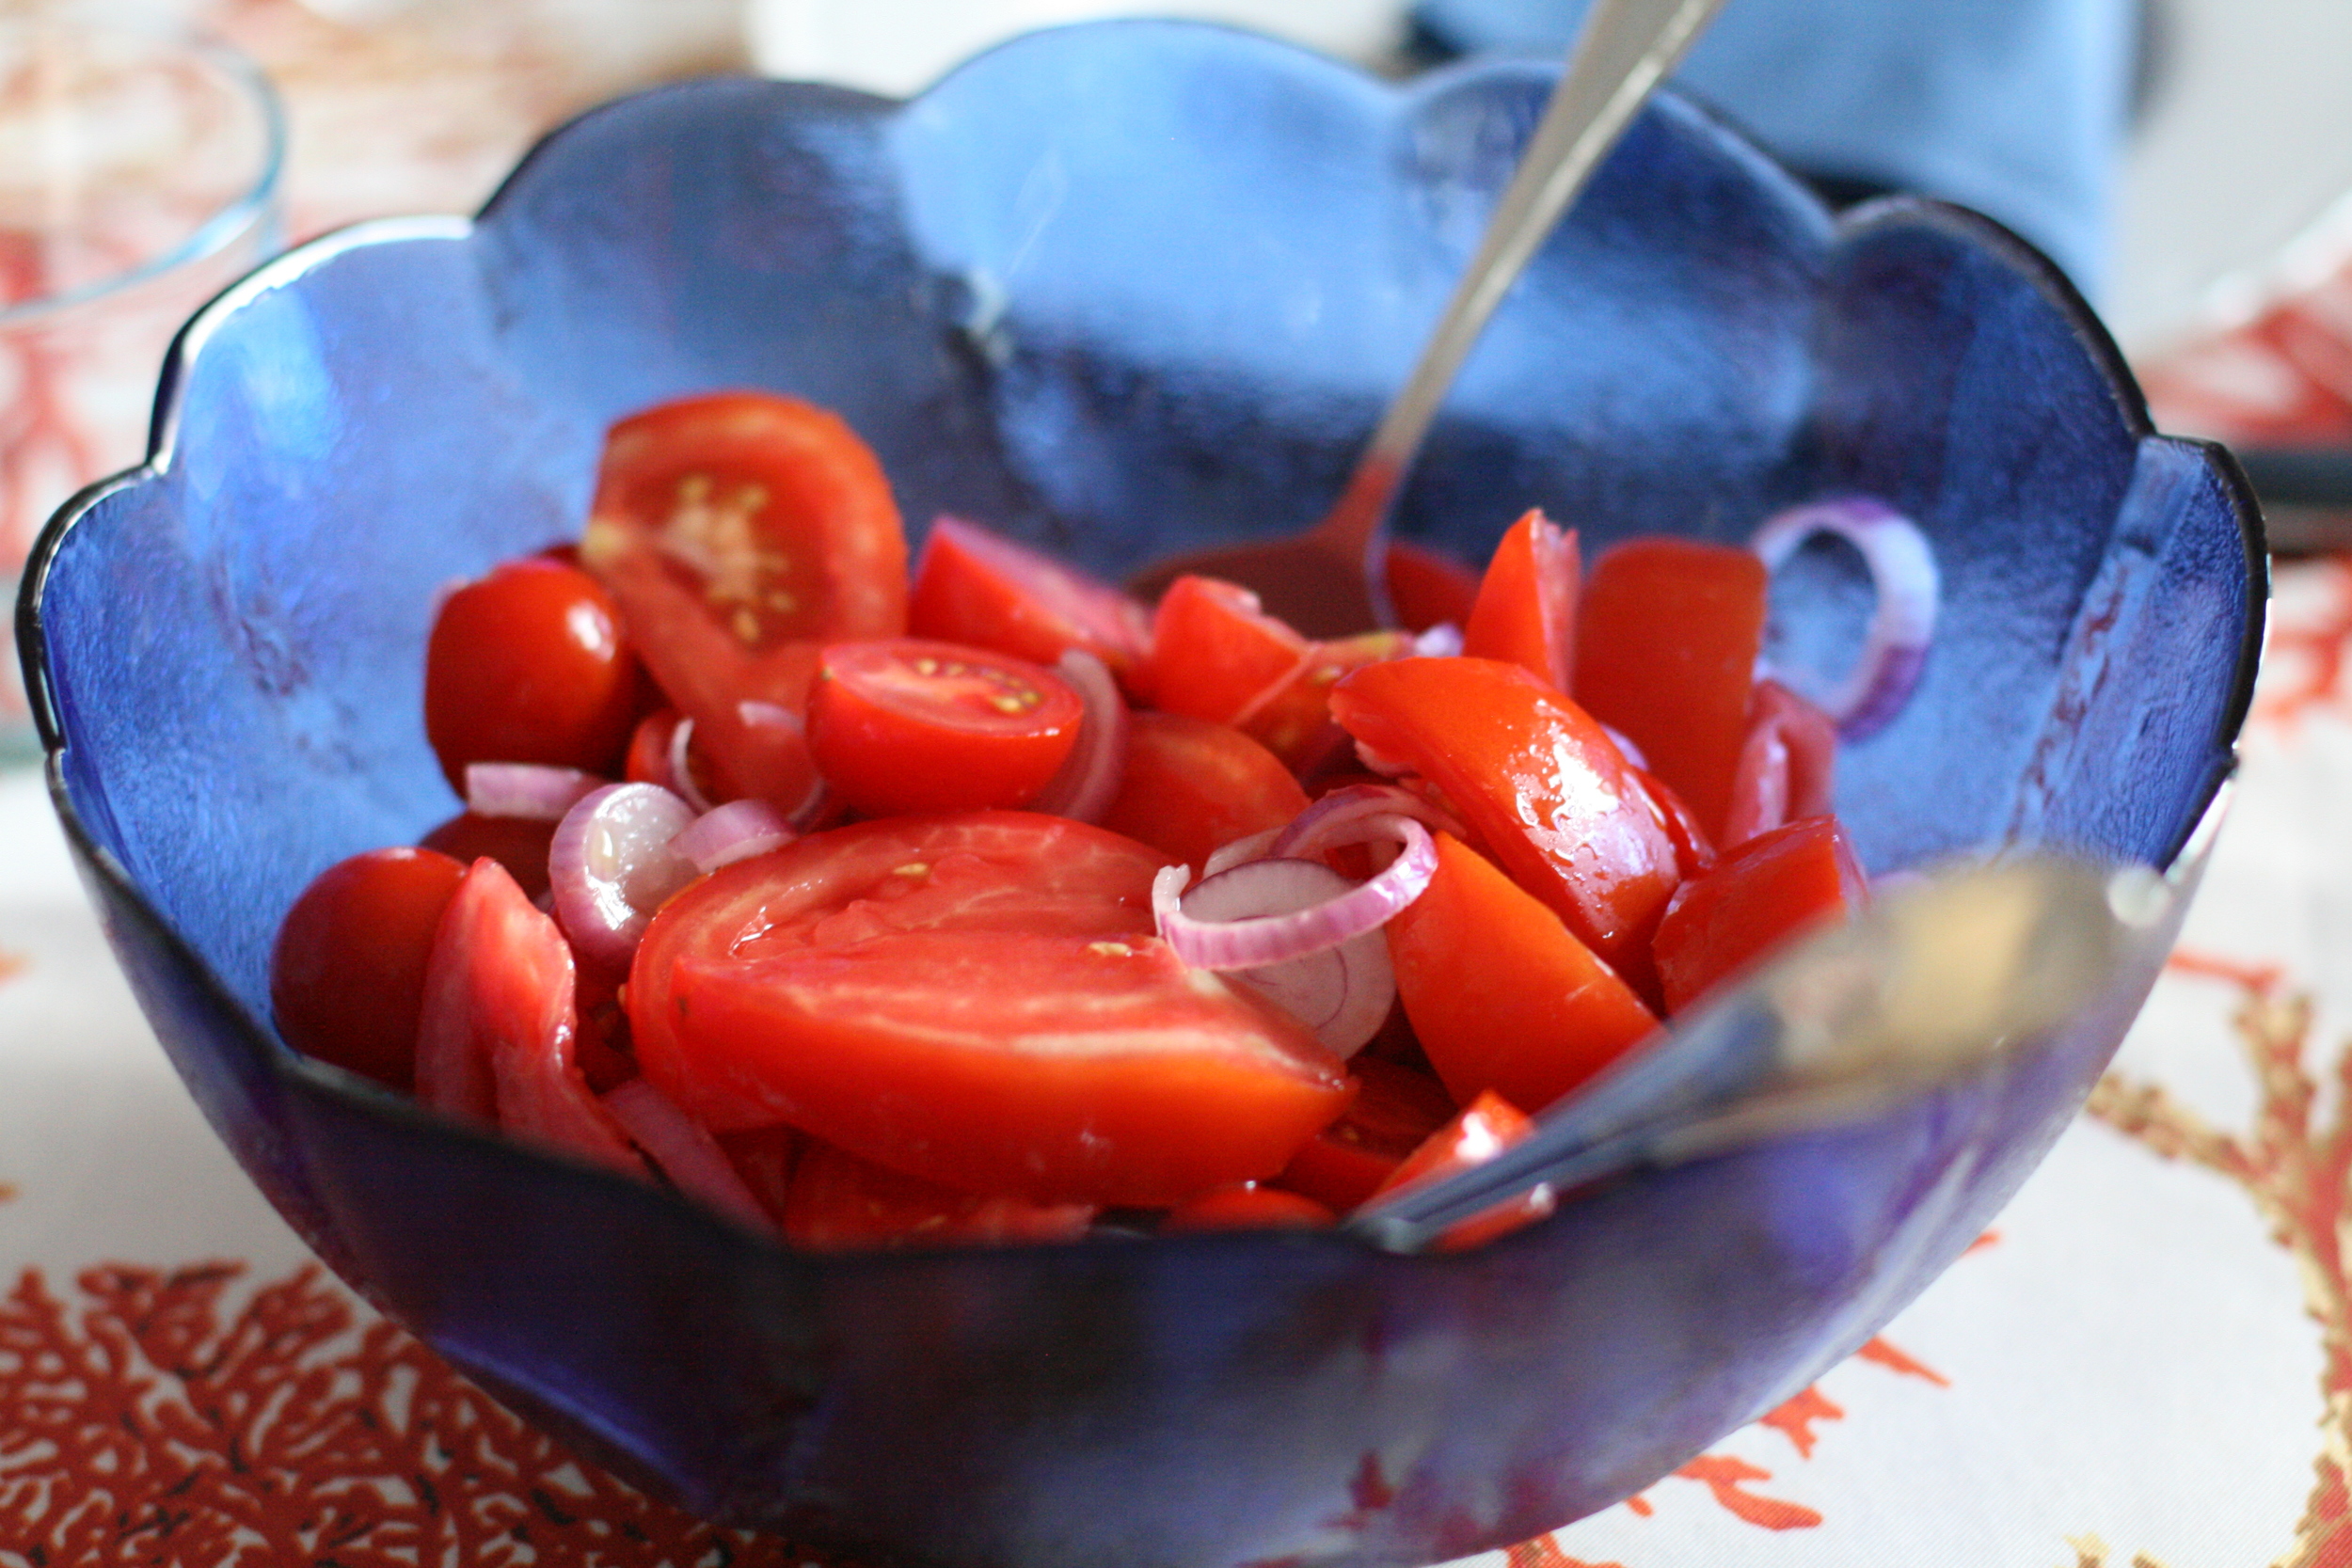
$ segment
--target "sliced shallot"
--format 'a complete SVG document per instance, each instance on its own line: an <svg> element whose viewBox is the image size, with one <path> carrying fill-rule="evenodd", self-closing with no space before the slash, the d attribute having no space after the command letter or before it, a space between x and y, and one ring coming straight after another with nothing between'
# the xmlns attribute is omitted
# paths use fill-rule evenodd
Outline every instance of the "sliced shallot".
<svg viewBox="0 0 2352 1568"><path fill-rule="evenodd" d="M711 1133L645 1079L634 1077L605 1093L601 1102L639 1148L678 1191L748 1227L773 1234L775 1226Z"/></svg>
<svg viewBox="0 0 2352 1568"><path fill-rule="evenodd" d="M1311 858L1334 847L1375 841L1396 842L1396 832L1380 819L1401 816L1413 818L1430 829L1445 832L1459 839L1469 839L1470 832L1454 815L1406 787L1391 784L1354 784L1333 790L1321 797L1282 830L1261 853L1272 857Z"/></svg>
<svg viewBox="0 0 2352 1568"><path fill-rule="evenodd" d="M694 722L691 717L681 716L672 730L667 754L668 784L698 816L713 810L713 804L696 784L690 750Z"/></svg>
<svg viewBox="0 0 2352 1568"><path fill-rule="evenodd" d="M608 782L598 776L573 768L521 763L469 763L464 769L467 809L477 816L501 818L554 821L561 819L582 797Z"/></svg>
<svg viewBox="0 0 2352 1568"><path fill-rule="evenodd" d="M1123 779L1129 725L1127 706L1107 666L1095 654L1074 647L1063 652L1055 668L1077 691L1086 708L1077 740L1059 769L1027 809L1097 824L1117 797Z"/></svg>
<svg viewBox="0 0 2352 1568"><path fill-rule="evenodd" d="M1204 879L1239 864L1261 858L1271 852L1271 847L1287 829L1276 828L1250 834L1219 847L1206 857L1201 873Z"/></svg>
<svg viewBox="0 0 2352 1568"><path fill-rule="evenodd" d="M1940 594L1940 579L1931 547L1915 524L1878 502L1857 497L1812 503L1781 513L1759 527L1749 546L1770 569L1777 571L1801 546L1823 532L1843 539L1863 556L1872 580L1876 600L1861 651L1852 668L1835 681L1778 669L1761 671L1805 695L1829 715L1846 739L1860 739L1885 726L1901 710L1916 685L1931 641Z"/></svg>
<svg viewBox="0 0 2352 1568"><path fill-rule="evenodd" d="M1344 1057L1361 1047L1382 1026L1395 996L1395 979L1384 934L1375 927L1330 945L1277 962L1228 970L1226 977L1245 984L1310 1027L1326 1047ZM1311 911L1355 893L1358 886L1317 861L1262 857L1204 879L1183 895L1181 915L1199 922L1262 924Z"/></svg>
<svg viewBox="0 0 2352 1568"><path fill-rule="evenodd" d="M727 802L699 816L671 840L671 847L690 860L704 874L784 846L799 836L789 820L773 804L755 798Z"/></svg>
<svg viewBox="0 0 2352 1568"><path fill-rule="evenodd" d="M558 825L549 851L550 882L559 921L582 958L609 969L626 968L655 910L673 894L700 875L693 861L672 845L698 815L678 795L651 784L634 783L606 785L580 800Z"/></svg>
<svg viewBox="0 0 2352 1568"><path fill-rule="evenodd" d="M738 718L750 729L773 728L804 739L805 724L803 715L780 704L748 700L737 704ZM804 829L820 816L829 802L822 779L812 770L805 795L798 802L774 801L797 829Z"/></svg>

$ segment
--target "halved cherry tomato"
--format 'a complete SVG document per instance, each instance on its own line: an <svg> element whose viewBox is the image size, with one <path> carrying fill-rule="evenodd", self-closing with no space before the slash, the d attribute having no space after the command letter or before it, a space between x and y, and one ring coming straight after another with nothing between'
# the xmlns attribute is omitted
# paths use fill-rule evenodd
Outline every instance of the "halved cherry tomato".
<svg viewBox="0 0 2352 1568"><path fill-rule="evenodd" d="M1327 1206L1302 1194L1255 1182L1244 1182L1211 1190L1172 1208L1161 1225L1162 1233L1186 1233L1233 1229L1320 1227L1336 1224L1336 1213Z"/></svg>
<svg viewBox="0 0 2352 1568"><path fill-rule="evenodd" d="M875 816L1026 805L1051 781L1076 741L1085 708L1076 691L1056 673L1025 660L959 644L904 640L833 644L822 651L818 678L810 695L806 734L811 751L827 784L857 811Z"/></svg>
<svg viewBox="0 0 2352 1568"><path fill-rule="evenodd" d="M1468 565L1438 550L1405 540L1391 540L1387 546L1385 564L1388 593L1399 626L1415 634L1440 624L1466 625L1479 592L1480 575Z"/></svg>
<svg viewBox="0 0 2352 1568"><path fill-rule="evenodd" d="M1649 979L1648 939L1678 879L1674 846L1615 745L1583 710L1517 664L1464 657L1400 659L1366 666L1346 676L1333 691L1333 716L1360 741L1432 781L1517 882L1552 909L1582 942L1640 990Z"/></svg>
<svg viewBox="0 0 2352 1568"><path fill-rule="evenodd" d="M1757 681L1751 699L1747 732L1735 772L1722 836L1725 847L1734 847L1794 818L1828 815L1833 807L1836 727L1825 713L1777 681Z"/></svg>
<svg viewBox="0 0 2352 1568"><path fill-rule="evenodd" d="M427 736L453 787L463 796L469 762L518 762L567 767L610 776L619 764L643 703L645 682L635 655L622 634L614 603L594 578L574 567L538 557L507 562L451 594L437 614L428 643L423 703Z"/></svg>
<svg viewBox="0 0 2352 1568"><path fill-rule="evenodd" d="M1179 577L1165 592L1154 612L1150 657L1136 674L1143 696L1161 709L1219 723L1234 723L1306 666L1311 650L1308 640L1279 619L1263 611L1256 594L1229 581L1195 576Z"/></svg>
<svg viewBox="0 0 2352 1568"><path fill-rule="evenodd" d="M411 1086L426 967L439 922L465 874L465 863L432 849L401 848L371 850L330 865L298 895L280 926L271 958L270 989L274 1017L288 1043L305 1053L405 1091Z"/></svg>
<svg viewBox="0 0 2352 1568"><path fill-rule="evenodd" d="M959 518L944 515L935 519L916 562L909 607L909 632L915 637L976 646L1051 667L1070 648L1085 649L1119 675L1141 661L1151 643L1151 614L1142 605L1117 588L1042 553Z"/></svg>
<svg viewBox="0 0 2352 1568"><path fill-rule="evenodd" d="M957 1188L1056 1202L1166 1205L1219 1183L1268 1176L1344 1107L1351 1091L1343 1068L1299 1022L1181 961L1152 933L1149 887L1166 857L1129 839L1066 819L1015 812L873 821L814 835L714 873L675 896L655 917L633 965L628 1000L638 1060L656 1085L718 1131L783 1121L887 1166Z"/></svg>
<svg viewBox="0 0 2352 1568"><path fill-rule="evenodd" d="M1490 1090L1480 1095L1404 1160L1373 1196L1376 1198L1412 1185L1433 1183L1491 1159L1533 1132L1533 1120ZM1448 1227L1435 1243L1438 1251L1470 1248L1551 1213L1558 1199L1549 1187L1539 1186Z"/></svg>
<svg viewBox="0 0 2352 1568"><path fill-rule="evenodd" d="M1329 718L1329 691L1339 679L1362 665L1410 654L1413 644L1409 633L1385 630L1309 644L1305 657L1289 676L1253 701L1233 721L1234 726L1262 743L1295 773L1303 775L1337 758L1346 759L1348 738Z"/></svg>
<svg viewBox="0 0 2352 1568"><path fill-rule="evenodd" d="M798 1160L779 1221L787 1241L814 1249L1065 1241L1083 1235L1092 1221L1096 1208L1083 1203L1037 1203L1011 1196L963 1192L882 1166L818 1140L808 1140Z"/></svg>
<svg viewBox="0 0 2352 1568"><path fill-rule="evenodd" d="M1455 1115L1456 1105L1440 1083L1428 1073L1387 1060L1359 1055L1348 1063L1359 1089L1344 1114L1302 1146L1277 1180L1279 1185L1315 1199L1338 1212L1351 1210L1370 1196L1406 1157Z"/></svg>
<svg viewBox="0 0 2352 1568"><path fill-rule="evenodd" d="M1565 927L1557 915L1451 835L1438 832L1438 868L1425 891L1385 927L1401 1000L1429 1061L1457 1102L1469 1103L1484 1091L1493 1090L1514 1104L1537 1112L1595 1075L1656 1030L1657 1019L1629 986Z"/></svg>
<svg viewBox="0 0 2352 1568"><path fill-rule="evenodd" d="M1677 1013L1715 985L1737 974L1779 943L1813 927L1839 918L1865 899L1866 879L1837 820L1819 816L1791 822L1726 851L1713 870L1679 889L1659 927L1654 949L1668 1009Z"/></svg>
<svg viewBox="0 0 2352 1568"><path fill-rule="evenodd" d="M1563 694L1570 690L1581 569L1578 535L1550 524L1540 510L1530 510L1504 533L1489 562L1464 630L1464 655L1517 662Z"/></svg>
<svg viewBox="0 0 2352 1568"><path fill-rule="evenodd" d="M1162 851L1177 862L1200 868L1213 850L1235 840L1289 823L1309 805L1304 790L1279 759L1253 739L1228 726L1181 715L1146 711L1131 715L1127 755L1120 792L1102 818L1102 825Z"/></svg>
<svg viewBox="0 0 2352 1568"><path fill-rule="evenodd" d="M795 735L744 723L738 705L747 700L802 711L819 642L900 636L906 625L905 544L891 489L875 455L838 417L803 402L758 392L725 392L667 404L618 422L608 436L580 557L622 608L625 624L668 699L697 721L697 738L725 779L726 794L753 794L796 807L815 772Z"/></svg>
<svg viewBox="0 0 2352 1568"><path fill-rule="evenodd" d="M1758 558L1742 548L1669 537L1626 540L1599 555L1589 572L1579 613L1573 695L1597 719L1622 731L1641 750L1651 770L1682 795L1710 836L1721 839L1733 777L1746 731L1750 688L1765 623L1768 573Z"/></svg>
<svg viewBox="0 0 2352 1568"><path fill-rule="evenodd" d="M549 854L556 823L548 820L484 816L467 811L438 825L421 839L421 847L440 852L464 865L485 856L498 861L519 886L528 899L539 899L549 891Z"/></svg>

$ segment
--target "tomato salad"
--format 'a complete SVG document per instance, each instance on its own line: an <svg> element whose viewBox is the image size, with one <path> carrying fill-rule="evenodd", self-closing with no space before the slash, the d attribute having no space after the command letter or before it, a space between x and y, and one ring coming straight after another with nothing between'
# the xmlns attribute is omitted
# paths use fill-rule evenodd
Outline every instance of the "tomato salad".
<svg viewBox="0 0 2352 1568"><path fill-rule="evenodd" d="M913 566L882 467L839 418L789 398L731 391L653 407L611 431L583 536L457 587L437 610L423 672L424 731L468 809L415 845L366 852L327 869L294 903L274 949L272 1001L294 1047L512 1135L674 1186L748 1225L818 1248L1327 1223L1380 1194L1484 1159L1708 990L1864 895L1864 880L1830 803L1838 732L1899 708L1932 617L1932 568L1909 525L1869 505L1820 506L1767 526L1754 548L1644 537L1581 562L1577 535L1532 511L1508 528L1483 572L1402 543L1388 557L1401 627L1311 641L1230 582L1181 578L1153 607L974 522L938 518ZM1820 532L1839 533L1881 573L1872 641L1827 709L1759 672L1771 563Z"/></svg>

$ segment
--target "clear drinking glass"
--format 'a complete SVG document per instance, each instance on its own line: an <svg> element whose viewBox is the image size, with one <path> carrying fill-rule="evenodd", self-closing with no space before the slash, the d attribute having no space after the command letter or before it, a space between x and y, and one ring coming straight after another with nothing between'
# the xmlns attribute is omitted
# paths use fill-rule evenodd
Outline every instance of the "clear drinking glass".
<svg viewBox="0 0 2352 1568"><path fill-rule="evenodd" d="M285 130L281 106L261 70L230 45L189 33L56 20L0 22L0 602L12 606L25 553L45 518L83 485L142 460L160 364L176 328L202 303L278 247ZM0 761L24 762L34 752L10 621L0 628Z"/></svg>

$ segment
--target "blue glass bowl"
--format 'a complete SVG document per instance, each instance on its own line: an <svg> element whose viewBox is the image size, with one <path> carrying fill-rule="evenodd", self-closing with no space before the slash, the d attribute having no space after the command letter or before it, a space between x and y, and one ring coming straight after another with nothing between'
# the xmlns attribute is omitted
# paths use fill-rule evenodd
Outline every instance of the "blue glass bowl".
<svg viewBox="0 0 2352 1568"><path fill-rule="evenodd" d="M1475 64L1399 87L1242 32L1131 22L1041 34L980 57L907 104L819 87L714 80L596 110L547 139L478 217L377 223L315 242L253 276L190 324L166 370L151 462L76 499L42 537L20 614L58 807L125 969L203 1111L267 1196L342 1276L495 1392L624 1474L702 1513L888 1559L961 1566L1423 1562L1524 1537L1624 1497L1806 1383L1874 1331L1975 1237L2077 1108L2146 987L1970 1083L1875 1120L1626 1180L1498 1243L1451 1257L1391 1257L1341 1235L1248 1234L867 1256L798 1256L645 1186L476 1133L288 1052L269 1027L264 966L276 921L309 877L348 852L413 839L454 807L421 734L421 649L438 586L577 531L607 422L650 402L717 386L773 387L837 408L879 449L911 520L952 509L1117 573L1164 550L1296 527L1321 515L1458 267L1549 84L1539 67ZM1833 493L1881 497L1919 521L1943 564L1943 626L1915 702L1844 758L1839 804L1874 872L2009 838L2171 863L2226 779L2258 652L2265 571L2249 493L2218 450L2155 436L2108 339L2049 266L1988 222L1944 206L1892 200L1835 220L1799 183L1703 110L1670 95L1650 105L1492 325L1404 500L1402 530L1475 557L1531 502L1582 530L1587 547L1648 530L1736 540L1779 505ZM1791 657L1833 657L1863 593L1825 550L1778 583Z"/></svg>

